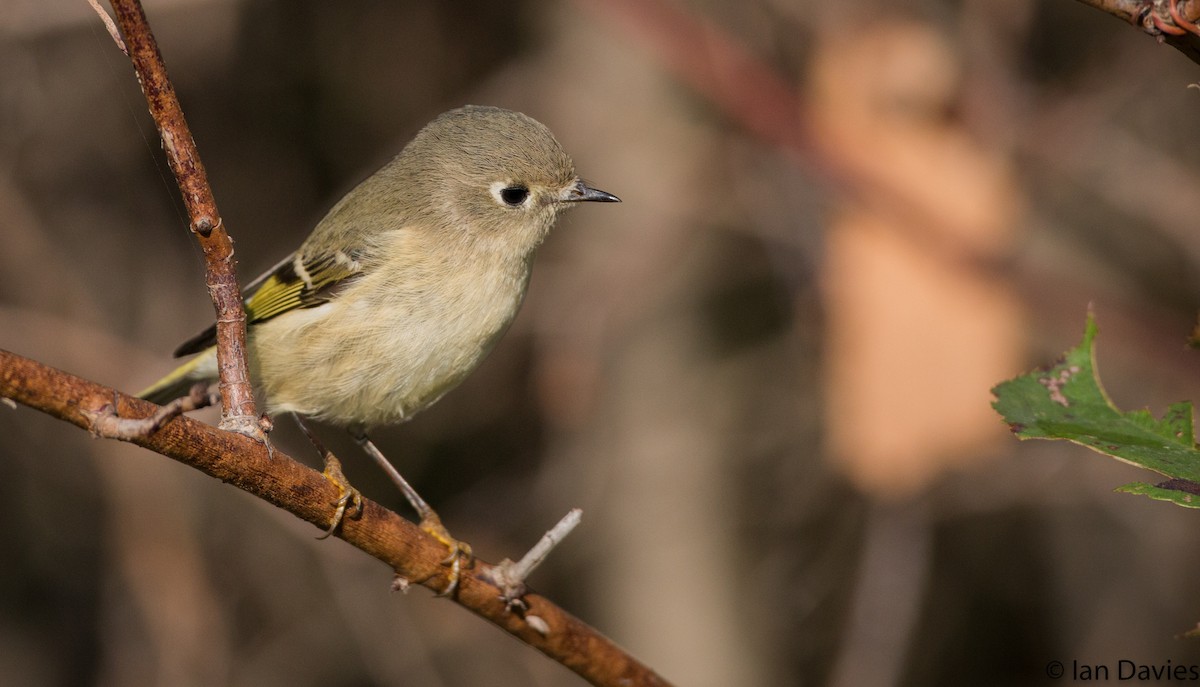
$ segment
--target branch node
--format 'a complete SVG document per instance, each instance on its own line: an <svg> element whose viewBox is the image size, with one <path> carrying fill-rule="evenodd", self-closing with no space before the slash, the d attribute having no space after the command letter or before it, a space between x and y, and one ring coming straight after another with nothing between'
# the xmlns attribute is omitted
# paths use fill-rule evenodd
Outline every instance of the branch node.
<svg viewBox="0 0 1200 687"><path fill-rule="evenodd" d="M264 422L264 417L260 416L239 414L225 417L220 422L218 427L223 430L239 434L250 438L264 445L268 453L269 458L274 459L274 448L269 439L268 433L273 426L269 419Z"/></svg>
<svg viewBox="0 0 1200 687"><path fill-rule="evenodd" d="M192 231L204 238L208 238L212 233L223 221L223 219L219 220L215 224L210 216L204 216L197 219Z"/></svg>
<svg viewBox="0 0 1200 687"><path fill-rule="evenodd" d="M480 575L502 590L501 599L505 602L507 611L522 613L528 608L521 597L528 591L524 581L548 556L551 551L580 523L582 511L578 508L573 508L555 526L545 533L535 546L530 549L517 563L507 558ZM540 621L545 624L538 616L529 616ZM535 627L542 635L547 633L539 629Z"/></svg>
<svg viewBox="0 0 1200 687"><path fill-rule="evenodd" d="M222 420L219 424L220 429L226 430L253 437L263 433L264 428L258 416L244 415L232 415Z"/></svg>

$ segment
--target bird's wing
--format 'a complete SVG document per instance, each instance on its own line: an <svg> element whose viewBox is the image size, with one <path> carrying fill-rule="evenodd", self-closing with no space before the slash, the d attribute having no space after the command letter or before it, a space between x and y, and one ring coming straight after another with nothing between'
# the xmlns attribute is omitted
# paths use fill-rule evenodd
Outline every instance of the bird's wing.
<svg viewBox="0 0 1200 687"><path fill-rule="evenodd" d="M324 252L315 251L308 255L293 253L245 287L244 303L248 326L263 322L294 309L315 307L329 301L345 286L361 273L361 267L353 251L348 253L342 251ZM215 344L216 330L214 325L179 346L173 354L177 357L197 353Z"/></svg>

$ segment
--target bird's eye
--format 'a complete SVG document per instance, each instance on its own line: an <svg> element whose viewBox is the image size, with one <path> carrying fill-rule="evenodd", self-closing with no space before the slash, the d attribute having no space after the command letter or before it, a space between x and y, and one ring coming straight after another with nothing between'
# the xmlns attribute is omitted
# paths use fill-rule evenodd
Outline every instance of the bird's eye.
<svg viewBox="0 0 1200 687"><path fill-rule="evenodd" d="M529 195L529 188L519 185L512 185L504 188L500 190L500 197L504 203L512 207L518 206L525 202Z"/></svg>

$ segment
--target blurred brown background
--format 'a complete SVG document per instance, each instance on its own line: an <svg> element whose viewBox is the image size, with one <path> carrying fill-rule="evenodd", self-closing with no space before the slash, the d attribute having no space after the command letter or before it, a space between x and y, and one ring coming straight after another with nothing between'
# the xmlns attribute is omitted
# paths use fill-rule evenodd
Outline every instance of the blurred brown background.
<svg viewBox="0 0 1200 687"><path fill-rule="evenodd" d="M530 296L514 328L475 376L412 424L376 433L383 447L459 535L489 561L520 554L572 505L584 508L584 521L531 582L680 685L997 685L1043 683L1049 660L1116 666L1117 660L1200 665L1200 645L1177 636L1200 620L1200 514L1110 490L1150 475L1066 444L1017 443L989 408L989 386L1055 356L1079 340L1089 302L1097 309L1102 379L1125 409L1197 397L1198 359L1183 346L1198 307L1200 180L1198 65L1115 20L1071 0L855 2L686 0L493 3L148 0L146 4L248 280L293 248L325 210L438 112L470 101L520 109L551 126L586 178L626 202L572 211L539 254ZM0 409L4 565L0 566L0 676L19 685L579 685L574 675L424 590L391 594L387 568L263 503L161 457L125 444L101 441L27 409ZM169 351L211 320L201 264L130 67L83 0L8 0L0 14L0 346L132 392L170 368ZM365 495L404 511L401 497L335 429L323 429ZM285 420L275 436L284 450L317 466L317 457Z"/></svg>

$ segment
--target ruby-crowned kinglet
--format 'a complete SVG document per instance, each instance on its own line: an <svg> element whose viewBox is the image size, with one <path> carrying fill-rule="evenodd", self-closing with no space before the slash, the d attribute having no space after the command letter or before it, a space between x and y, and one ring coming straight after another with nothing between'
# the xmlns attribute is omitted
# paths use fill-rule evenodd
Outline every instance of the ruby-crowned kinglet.
<svg viewBox="0 0 1200 687"><path fill-rule="evenodd" d="M523 114L492 107L468 106L442 114L421 130L399 155L337 202L297 251L246 287L247 345L251 379L269 414L290 413L344 426L391 476L421 517L422 528L450 547L451 578L443 593L451 594L458 582L460 553L470 559L470 548L450 536L435 513L367 439L367 428L407 420L461 382L482 360L515 317L526 293L533 255L561 212L582 201L619 202L617 197L584 184L576 175L571 161L546 126ZM197 383L218 380L214 326L178 347L175 355L199 354L138 395L161 404L184 395ZM343 493L328 533L337 527L349 501L361 505L360 497L331 466L332 454L323 451L327 476Z"/></svg>
<svg viewBox="0 0 1200 687"><path fill-rule="evenodd" d="M469 106L444 113L421 130L399 155L337 202L297 251L246 287L247 341L252 380L270 415L287 412L344 426L361 435L369 427L407 420L461 382L483 359L514 318L525 296L533 255L561 212L582 201L617 202L619 198L586 185L576 176L572 162L546 126L521 113L491 107ZM217 380L214 327L177 348L176 355L199 354L138 395L160 404L183 395L197 382Z"/></svg>

